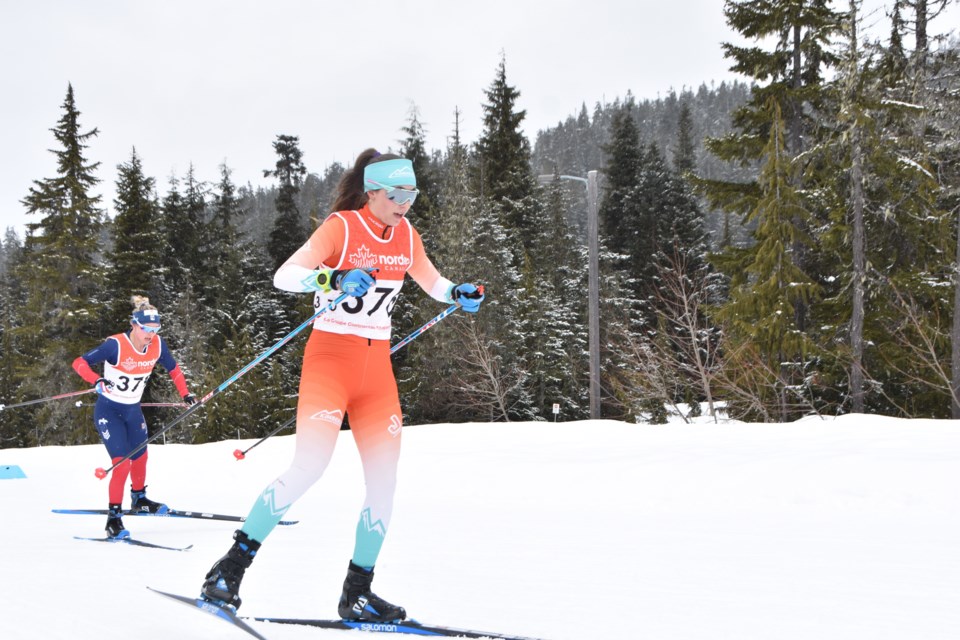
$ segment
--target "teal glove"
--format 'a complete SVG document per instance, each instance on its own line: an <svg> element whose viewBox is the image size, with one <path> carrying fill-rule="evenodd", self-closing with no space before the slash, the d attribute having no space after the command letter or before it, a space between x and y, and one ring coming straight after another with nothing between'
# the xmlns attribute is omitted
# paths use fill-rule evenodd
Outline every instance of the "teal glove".
<svg viewBox="0 0 960 640"><path fill-rule="evenodd" d="M469 283L465 283L455 286L451 293L451 299L455 302L465 311L471 313L476 313L479 309L481 303L485 298L483 286L478 287Z"/></svg>

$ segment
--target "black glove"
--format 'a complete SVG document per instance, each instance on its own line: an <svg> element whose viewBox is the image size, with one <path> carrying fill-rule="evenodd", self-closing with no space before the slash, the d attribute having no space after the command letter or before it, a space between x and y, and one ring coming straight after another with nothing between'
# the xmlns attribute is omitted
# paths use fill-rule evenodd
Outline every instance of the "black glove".
<svg viewBox="0 0 960 640"><path fill-rule="evenodd" d="M188 393L182 398L184 403L191 406L197 403L196 397L192 393Z"/></svg>
<svg viewBox="0 0 960 640"><path fill-rule="evenodd" d="M94 387L96 391L96 393L101 395L112 389L115 385L114 382L103 377L101 377L94 383Z"/></svg>

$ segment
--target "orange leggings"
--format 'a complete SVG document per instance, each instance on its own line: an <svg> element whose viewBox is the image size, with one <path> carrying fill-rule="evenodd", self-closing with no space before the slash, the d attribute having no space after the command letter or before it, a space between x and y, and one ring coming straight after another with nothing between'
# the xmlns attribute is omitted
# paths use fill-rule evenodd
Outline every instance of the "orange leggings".
<svg viewBox="0 0 960 640"><path fill-rule="evenodd" d="M348 414L350 426L361 459L366 487L366 495L357 526L353 560L358 566L373 567L378 556L391 518L401 440L402 414L390 356L389 342L313 330L305 348L299 392L295 454L291 466L263 491L243 526L244 532L250 537L262 542L293 503L322 476L331 459L344 414Z"/></svg>

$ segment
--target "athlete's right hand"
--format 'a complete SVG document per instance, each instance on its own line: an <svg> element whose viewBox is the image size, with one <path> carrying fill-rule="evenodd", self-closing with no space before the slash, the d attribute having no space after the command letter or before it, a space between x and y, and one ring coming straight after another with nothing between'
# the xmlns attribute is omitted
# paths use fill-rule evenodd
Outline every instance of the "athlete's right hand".
<svg viewBox="0 0 960 640"><path fill-rule="evenodd" d="M111 381L105 378L101 377L96 381L94 386L96 393L102 395L114 387L114 382Z"/></svg>
<svg viewBox="0 0 960 640"><path fill-rule="evenodd" d="M336 271L334 275L334 288L353 297L362 297L377 280L373 274L374 269L369 270L356 268L351 270L341 271Z"/></svg>

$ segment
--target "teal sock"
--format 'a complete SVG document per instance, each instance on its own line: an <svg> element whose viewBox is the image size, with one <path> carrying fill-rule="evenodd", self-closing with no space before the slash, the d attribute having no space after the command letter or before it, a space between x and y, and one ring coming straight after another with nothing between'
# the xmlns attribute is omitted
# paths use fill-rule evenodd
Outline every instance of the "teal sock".
<svg viewBox="0 0 960 640"><path fill-rule="evenodd" d="M241 530L249 537L261 542L265 540L270 533L277 525L291 505L280 507L276 506L273 486L271 483L258 498L245 521Z"/></svg>

